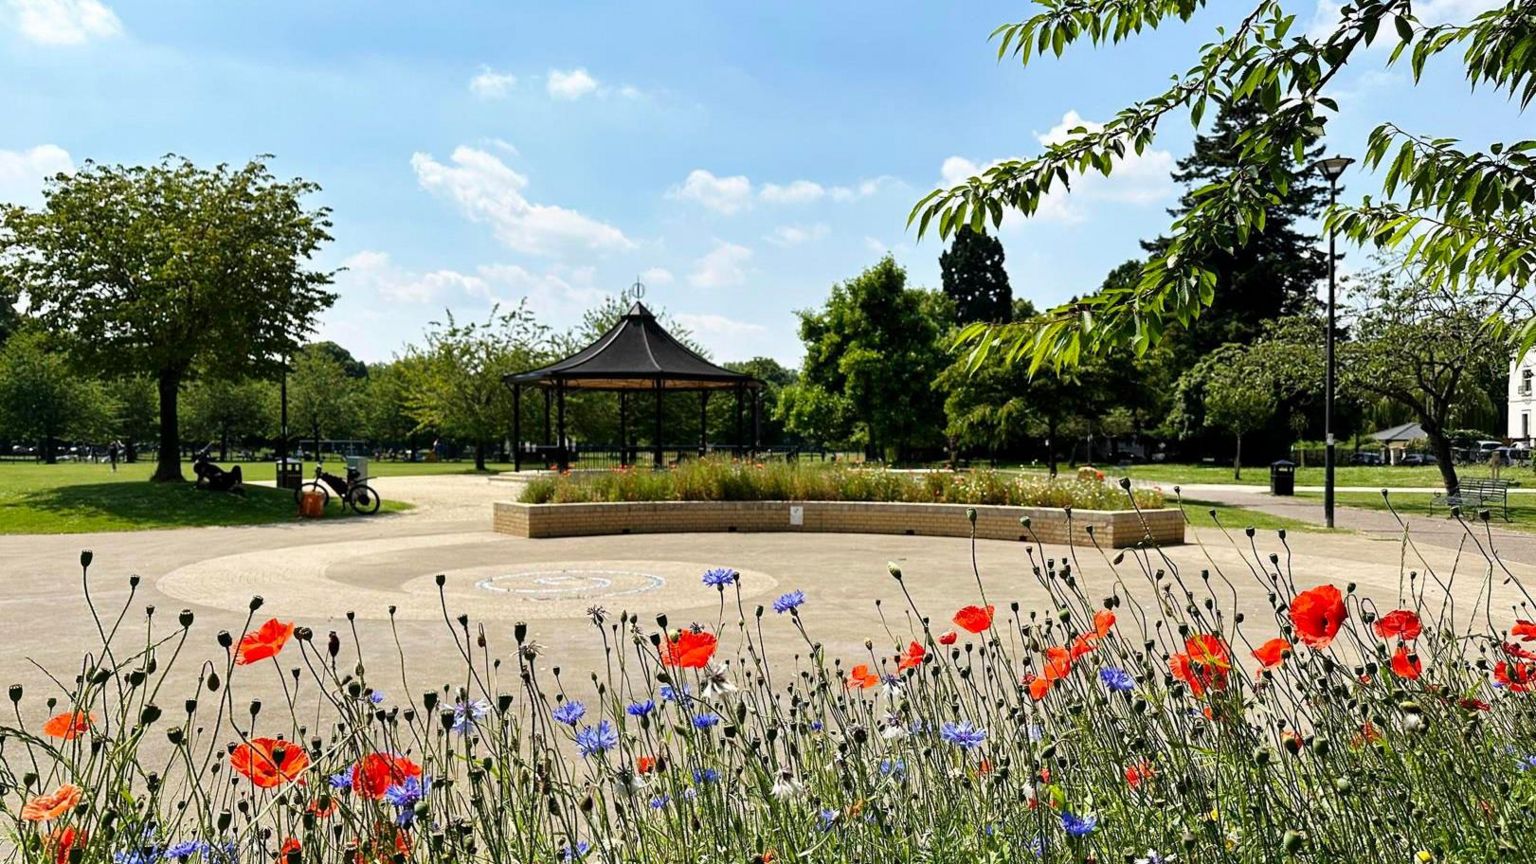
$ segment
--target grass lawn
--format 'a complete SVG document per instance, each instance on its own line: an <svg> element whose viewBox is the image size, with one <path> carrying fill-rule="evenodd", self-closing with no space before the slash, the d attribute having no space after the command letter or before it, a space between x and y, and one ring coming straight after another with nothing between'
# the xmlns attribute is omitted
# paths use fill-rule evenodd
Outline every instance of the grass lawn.
<svg viewBox="0 0 1536 864"><path fill-rule="evenodd" d="M287 522L297 519L292 492L248 485L245 497L197 490L192 484L155 484L147 482L154 466L149 462L122 465L114 474L106 464L74 464L0 463L0 534L63 533L115 531L221 525L249 525ZM371 473L378 476L466 471L466 463L384 463ZM254 463L242 466L247 481L272 480L275 471L270 463ZM334 502L327 509L327 518L362 518L343 511ZM380 513L410 509L406 503L385 500ZM189 464L183 472L192 477Z"/></svg>
<svg viewBox="0 0 1536 864"><path fill-rule="evenodd" d="M1146 464L1131 466L1125 469L1105 467L1105 472L1114 475L1127 474L1133 478L1165 485L1205 483L1216 484L1239 484L1268 487L1269 481L1269 465L1244 467L1242 480L1234 480L1231 465L1185 464ZM1337 485L1381 488L1441 488L1443 484L1438 468L1434 466L1338 466L1336 470ZM1297 469L1297 486L1322 486L1324 481L1324 469L1318 465ZM1502 471L1500 477L1524 486L1536 486L1536 475L1529 471L1510 468ZM1470 479L1490 476L1490 470L1483 466L1460 466L1457 471L1460 477Z"/></svg>
<svg viewBox="0 0 1536 864"><path fill-rule="evenodd" d="M1250 527L1263 532L1271 532L1283 529L1289 532L1315 532L1328 530L1319 525L1269 514L1265 512L1211 502L1185 498L1182 503L1189 525L1198 528L1214 528L1218 524L1230 532L1239 532ZM1217 512L1214 520L1211 515L1213 508ZM1170 506L1176 506L1177 502L1170 500Z"/></svg>
<svg viewBox="0 0 1536 864"><path fill-rule="evenodd" d="M1510 522L1503 519L1502 510L1495 509L1491 515L1491 525L1536 533L1536 499L1523 495L1511 495L1509 510ZM1392 508L1403 515L1429 516L1429 503L1432 496L1424 493L1391 493L1390 498ZM1339 506L1346 506L1377 510L1387 510L1387 505L1379 493L1346 493L1337 493L1336 500ZM1449 519L1448 511L1443 505L1434 510L1434 518ZM1321 500L1321 493L1299 493L1297 497ZM1463 518L1474 522L1477 514L1463 511Z"/></svg>

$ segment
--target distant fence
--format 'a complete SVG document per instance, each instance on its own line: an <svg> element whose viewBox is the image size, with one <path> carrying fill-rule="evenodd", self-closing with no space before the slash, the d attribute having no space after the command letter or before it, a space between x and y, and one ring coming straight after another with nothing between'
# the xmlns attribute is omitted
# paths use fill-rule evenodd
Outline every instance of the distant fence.
<svg viewBox="0 0 1536 864"><path fill-rule="evenodd" d="M702 453L697 446L664 445L662 449L663 463L668 465L699 458L703 455L748 458L758 461L858 461L862 456L821 449L786 447L760 447L754 450L739 450L733 445L711 445ZM641 446L622 448L617 445L575 444L569 447L569 467L574 468L614 468L627 465L648 466L654 463L654 448ZM554 445L524 445L522 452L522 465L528 469L547 469L559 464L562 449Z"/></svg>

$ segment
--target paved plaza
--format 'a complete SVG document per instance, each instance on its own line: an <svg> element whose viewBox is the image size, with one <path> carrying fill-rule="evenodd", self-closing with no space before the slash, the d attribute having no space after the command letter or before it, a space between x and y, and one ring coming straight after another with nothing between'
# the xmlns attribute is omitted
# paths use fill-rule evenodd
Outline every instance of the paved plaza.
<svg viewBox="0 0 1536 864"><path fill-rule="evenodd" d="M809 597L802 611L807 631L837 658L868 657L862 642L872 637L881 650L908 631L908 607L886 564L898 562L917 606L946 629L954 609L977 600L968 540L901 536L804 534L681 534L530 540L490 532L491 502L509 497L506 484L468 475L378 479L382 495L416 502L412 513L341 522L83 535L0 536L0 565L8 586L0 617L10 647L1 682L49 686L37 665L64 676L99 642L81 594L79 550L93 549L92 592L99 607L113 616L126 597L129 574L142 576L124 632L141 632L143 607L154 606L158 631L174 630L177 611L190 608L197 617L188 651L196 659L217 658L216 631L242 629L253 594L266 599L257 621L273 616L325 632L347 630L346 615L354 612L374 686L400 687L397 634L413 691L464 678L435 582L444 573L447 616L469 615L472 629L483 625L494 655L510 654L513 622L528 621L530 637L546 647L545 663L564 667L578 688L602 661L602 642L586 617L589 607L634 611L648 630L658 612L668 613L672 625L720 620L721 596L698 581L705 568L720 565L738 568L746 614L785 591L800 589ZM1457 600L1457 616L1471 616L1477 598L1491 587L1493 615L1504 620L1520 595L1501 571L1487 581L1488 565L1471 542L1455 543L1442 520L1405 545L1400 533L1292 534L1286 546L1272 534L1232 541L1215 531L1190 531L1190 543L1147 557L1147 567L1179 572L1186 587L1202 596L1201 570L1213 570L1209 584L1229 609L1234 590L1257 635L1267 635L1269 554L1290 562L1298 586L1353 583L1384 607L1393 603L1409 572L1432 567ZM1045 595L1031 572L1031 545L983 540L975 550L991 602L1045 609ZM1044 557L1076 556L1081 584L1096 598L1118 589L1147 602L1155 594L1133 554L1115 568L1094 549L1045 547ZM787 618L768 611L761 622L771 658L786 663L807 649ZM1525 581L1536 580L1536 560L1522 555L1508 569ZM1437 602L1442 592L1432 584L1427 598Z"/></svg>

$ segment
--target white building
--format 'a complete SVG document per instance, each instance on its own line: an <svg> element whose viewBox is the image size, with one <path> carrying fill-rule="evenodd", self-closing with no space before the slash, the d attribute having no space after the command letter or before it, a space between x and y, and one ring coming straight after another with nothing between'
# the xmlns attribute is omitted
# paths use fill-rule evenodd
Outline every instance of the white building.
<svg viewBox="0 0 1536 864"><path fill-rule="evenodd" d="M1536 350L1511 363L1508 387L1508 416L1507 437L1515 442L1528 445L1532 443L1533 415L1536 411L1536 387Z"/></svg>

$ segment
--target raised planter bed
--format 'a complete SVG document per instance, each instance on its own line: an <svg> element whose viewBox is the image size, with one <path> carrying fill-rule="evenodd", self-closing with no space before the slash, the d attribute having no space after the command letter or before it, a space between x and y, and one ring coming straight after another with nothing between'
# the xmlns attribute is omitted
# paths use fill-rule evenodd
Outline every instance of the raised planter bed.
<svg viewBox="0 0 1536 864"><path fill-rule="evenodd" d="M915 503L788 501L725 502L703 501L547 504L498 502L494 508L494 531L511 535L534 538L646 533L717 532L797 532L856 533L968 537L972 529L966 517L967 505ZM1125 548L1146 540L1159 546L1184 542L1184 515L1177 509L1106 511L1073 510L1070 515L1061 509L977 505L976 536L982 539L1020 541ZM1030 518L1028 529L1020 523L1022 517Z"/></svg>

